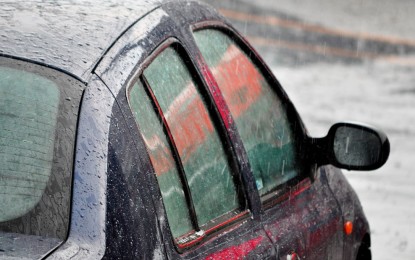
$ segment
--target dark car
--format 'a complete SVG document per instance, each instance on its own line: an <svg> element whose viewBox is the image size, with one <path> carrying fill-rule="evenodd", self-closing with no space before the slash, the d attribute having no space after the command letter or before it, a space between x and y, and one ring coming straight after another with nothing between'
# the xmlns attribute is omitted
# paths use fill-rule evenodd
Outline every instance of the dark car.
<svg viewBox="0 0 415 260"><path fill-rule="evenodd" d="M180 1L125 1L118 3L110 1L40 1L6 2L0 9L0 258L11 259L138 259L263 259L370 259L370 230L357 196L339 169L372 170L384 165L389 155L389 143L385 134L374 128L354 123L336 123L324 138L311 138L290 100L267 66L244 38L211 7L196 2Z"/></svg>

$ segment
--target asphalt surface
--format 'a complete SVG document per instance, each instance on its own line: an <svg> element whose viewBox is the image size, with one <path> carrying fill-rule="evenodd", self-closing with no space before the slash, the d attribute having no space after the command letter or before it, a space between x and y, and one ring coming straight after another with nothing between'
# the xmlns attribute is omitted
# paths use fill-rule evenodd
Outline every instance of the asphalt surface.
<svg viewBox="0 0 415 260"><path fill-rule="evenodd" d="M412 124L415 120L415 17L411 14L415 8L415 2L411 0L388 1L384 0L316 0L312 1L298 0L258 0L253 4L247 0L211 0L206 2L216 7L243 34L266 61L294 103L312 136L324 136L331 125L339 121L349 120L365 122L379 127L387 133L391 143L391 154L389 160L381 169L370 172L344 172L358 194L371 226L372 246L373 259L412 259L415 255L415 226L413 219L415 212L414 202L415 194L415 177L412 163L415 152L415 129Z"/></svg>

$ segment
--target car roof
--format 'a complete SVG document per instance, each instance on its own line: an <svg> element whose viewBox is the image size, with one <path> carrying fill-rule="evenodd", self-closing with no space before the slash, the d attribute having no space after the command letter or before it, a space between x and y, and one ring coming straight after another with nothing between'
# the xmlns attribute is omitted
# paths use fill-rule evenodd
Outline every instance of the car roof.
<svg viewBox="0 0 415 260"><path fill-rule="evenodd" d="M166 2L172 2L172 0L146 0L142 1L132 0L117 1L113 0L102 0L98 1L86 0L66 0L62 1L48 0L34 0L30 1L0 1L0 56L9 56L32 61L56 68L74 76L86 82L93 69L112 44L130 27L142 17Z"/></svg>

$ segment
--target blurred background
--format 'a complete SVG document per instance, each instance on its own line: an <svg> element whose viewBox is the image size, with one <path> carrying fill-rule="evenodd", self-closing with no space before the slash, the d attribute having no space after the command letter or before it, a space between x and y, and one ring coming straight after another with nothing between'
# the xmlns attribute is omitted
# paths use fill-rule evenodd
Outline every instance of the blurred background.
<svg viewBox="0 0 415 260"><path fill-rule="evenodd" d="M344 172L346 176L358 194L371 226L373 259L412 259L415 255L415 181L414 166L410 166L415 159L415 74L415 0L351 0L347 1L335 0L258 0L254 1L242 0L205 0L231 21L234 26L243 34L266 61L294 103L312 136L324 136L333 123L348 120L365 122L376 126L386 131L391 143L391 154L387 163L381 169L370 172Z"/></svg>

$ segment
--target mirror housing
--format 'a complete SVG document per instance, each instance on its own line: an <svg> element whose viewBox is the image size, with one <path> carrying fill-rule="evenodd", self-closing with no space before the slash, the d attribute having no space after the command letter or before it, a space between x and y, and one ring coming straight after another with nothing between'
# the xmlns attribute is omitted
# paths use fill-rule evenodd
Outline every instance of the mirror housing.
<svg viewBox="0 0 415 260"><path fill-rule="evenodd" d="M364 171L377 169L384 165L388 158L390 151L390 146L389 141L385 133L373 127L357 123L345 122L334 124L330 129L326 137L322 138L316 138L311 140L312 149L314 154L314 161L320 166L330 164L343 169L352 170L359 170Z"/></svg>

